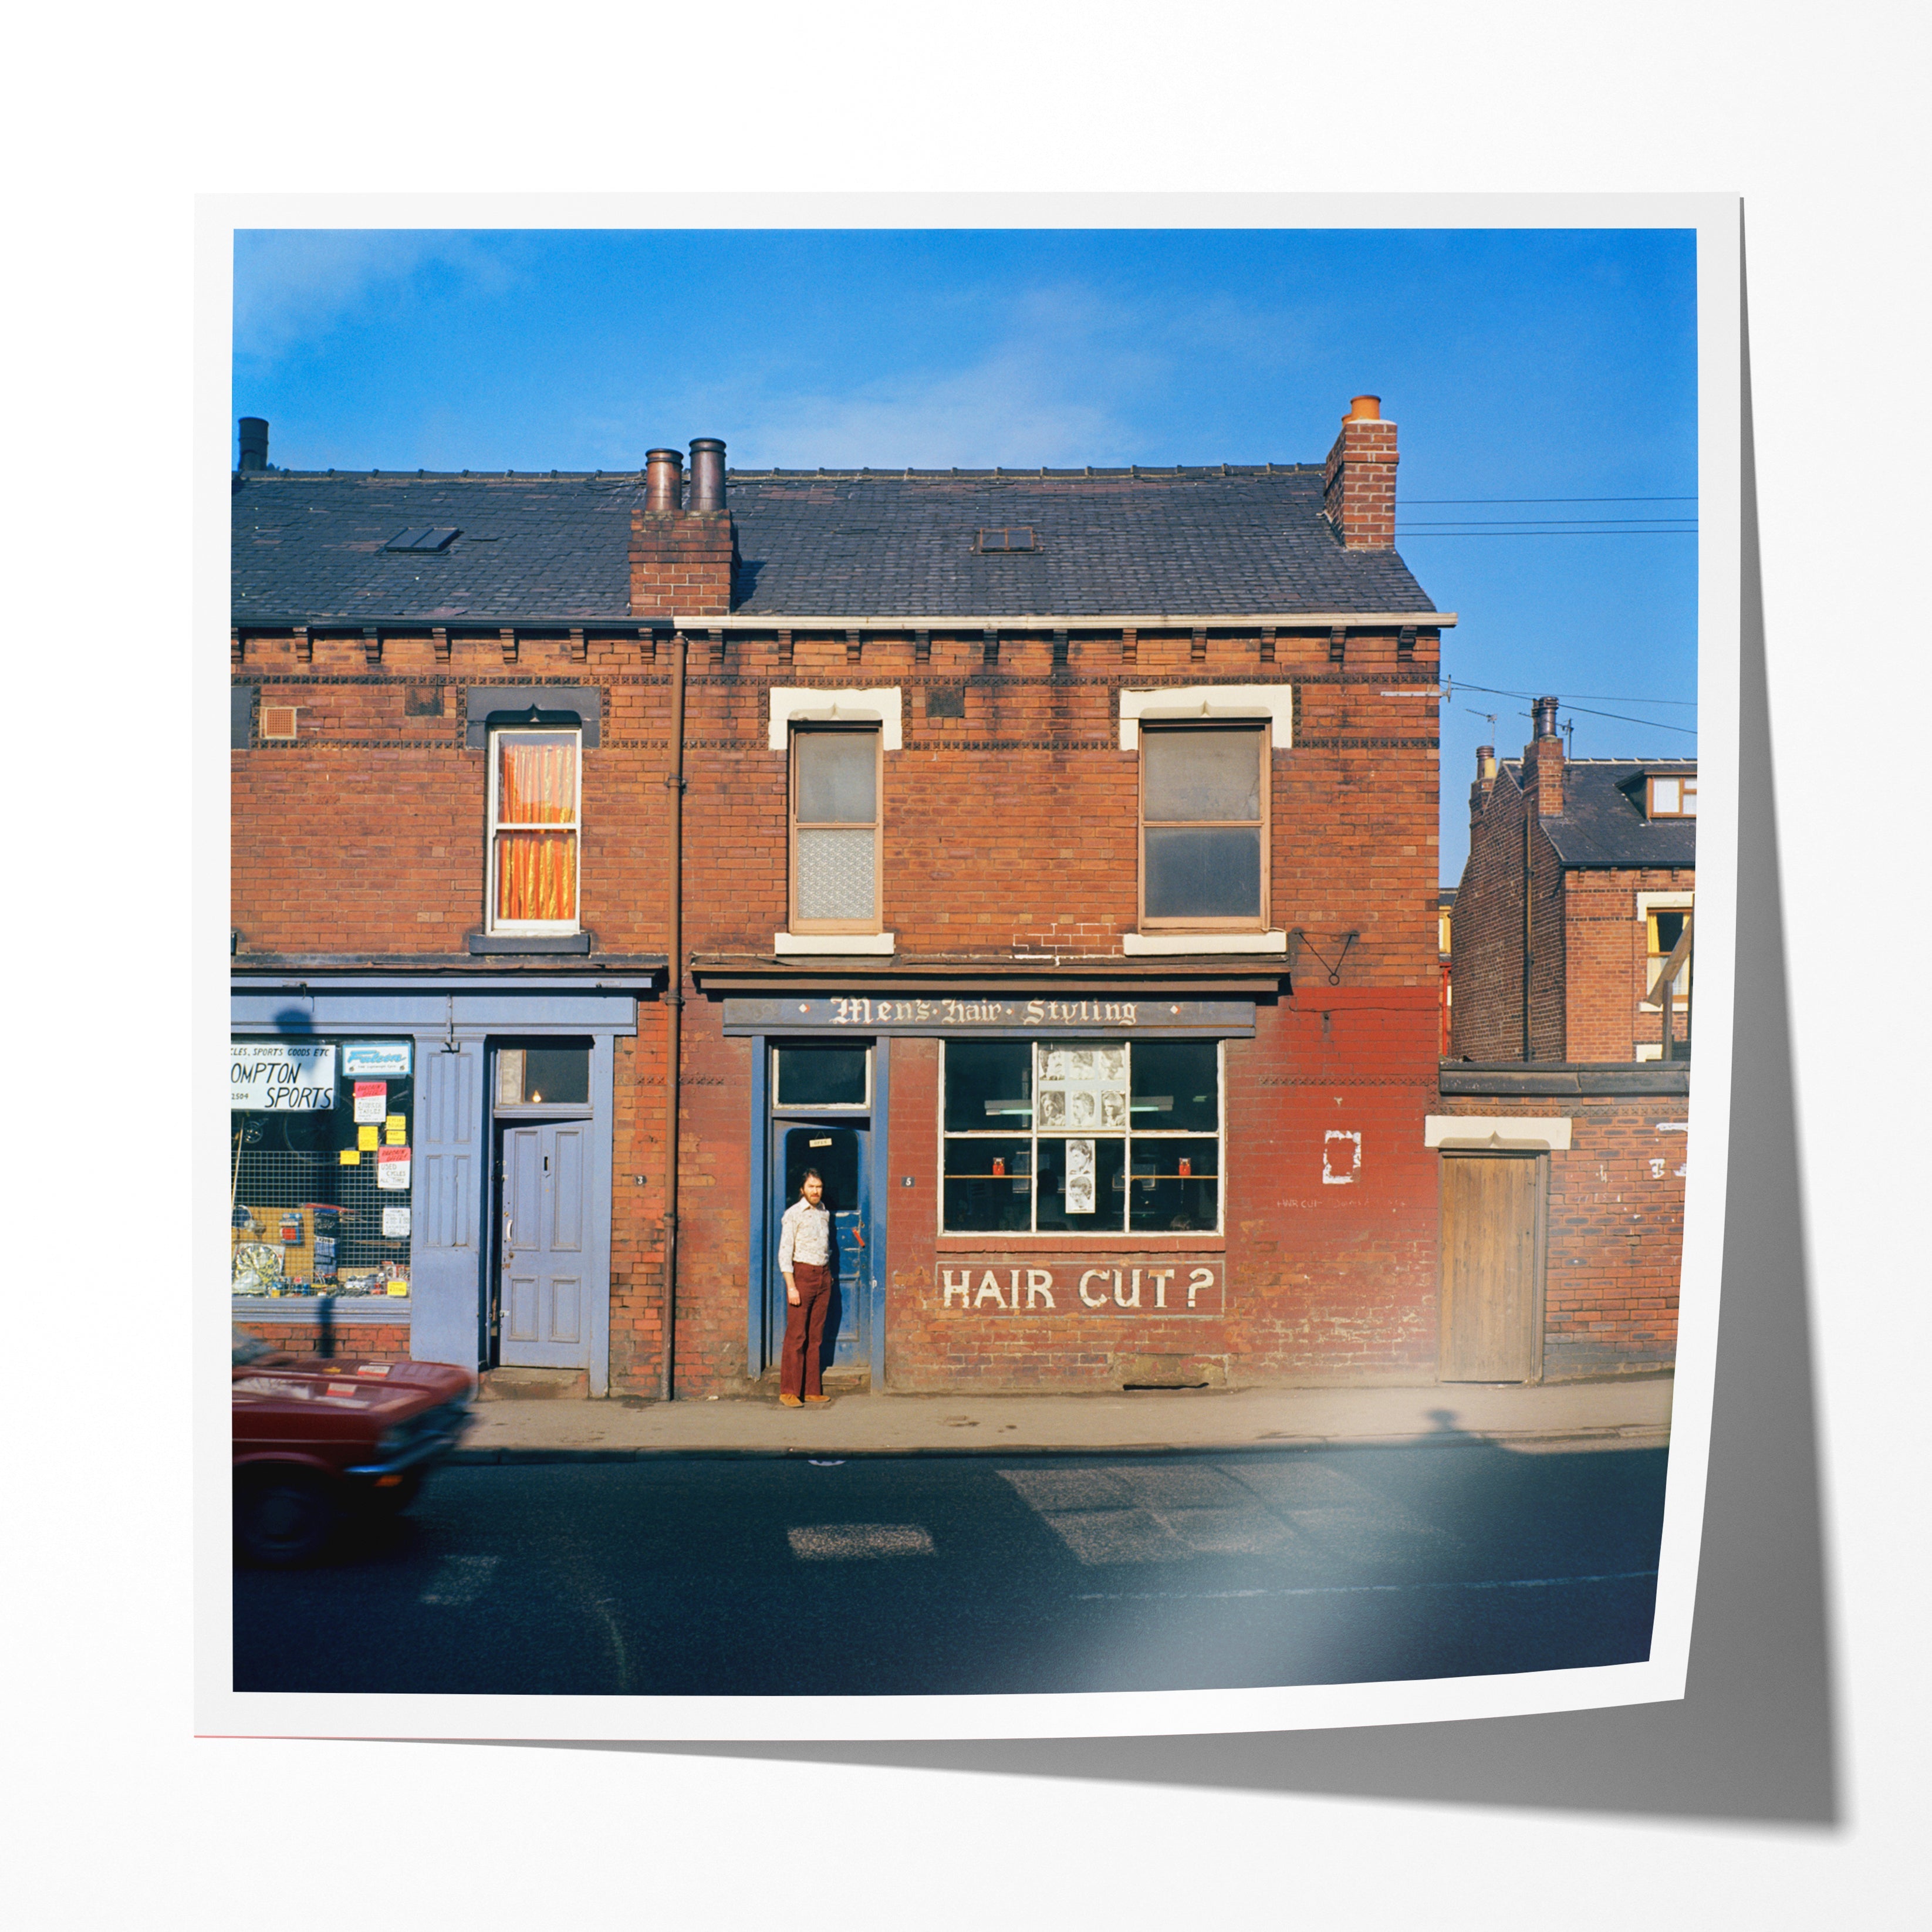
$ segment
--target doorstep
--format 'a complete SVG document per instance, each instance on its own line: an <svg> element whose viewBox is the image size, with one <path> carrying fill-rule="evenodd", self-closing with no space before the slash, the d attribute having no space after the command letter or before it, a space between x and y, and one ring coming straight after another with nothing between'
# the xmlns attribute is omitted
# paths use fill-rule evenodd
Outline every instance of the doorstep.
<svg viewBox="0 0 1932 1932"><path fill-rule="evenodd" d="M479 1401L520 1400L589 1400L589 1376L586 1370L509 1366L486 1370L481 1375L476 1399Z"/></svg>

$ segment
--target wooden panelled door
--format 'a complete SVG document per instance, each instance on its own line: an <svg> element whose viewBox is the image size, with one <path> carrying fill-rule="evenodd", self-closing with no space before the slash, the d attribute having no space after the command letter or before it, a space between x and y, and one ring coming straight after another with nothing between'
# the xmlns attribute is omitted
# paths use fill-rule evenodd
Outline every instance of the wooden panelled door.
<svg viewBox="0 0 1932 1932"><path fill-rule="evenodd" d="M1524 1383L1540 1381L1541 1372L1546 1160L1542 1155L1444 1152L1442 1160L1440 1342L1439 1378L1444 1382Z"/></svg>
<svg viewBox="0 0 1932 1932"><path fill-rule="evenodd" d="M582 1368L590 1365L590 1338L586 1274L586 1176L590 1121L567 1120L503 1126L499 1130L502 1220L500 1253L502 1273L500 1360L505 1366Z"/></svg>

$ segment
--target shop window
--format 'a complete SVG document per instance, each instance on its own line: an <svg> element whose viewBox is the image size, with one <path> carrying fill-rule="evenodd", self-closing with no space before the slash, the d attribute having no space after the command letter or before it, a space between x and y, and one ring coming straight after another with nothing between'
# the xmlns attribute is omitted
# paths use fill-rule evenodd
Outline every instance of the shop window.
<svg viewBox="0 0 1932 1932"><path fill-rule="evenodd" d="M231 1292L250 1297L408 1294L412 1199L413 1042L362 1036L230 1040Z"/></svg>
<svg viewBox="0 0 1932 1932"><path fill-rule="evenodd" d="M945 1048L943 1228L948 1232L1216 1232L1220 1226L1222 1129L1219 1045L1213 1042L948 1042Z"/></svg>
<svg viewBox="0 0 1932 1932"><path fill-rule="evenodd" d="M1648 815L1652 818L1696 815L1697 780L1695 776L1653 776L1648 779Z"/></svg>
<svg viewBox="0 0 1932 1932"><path fill-rule="evenodd" d="M790 929L800 933L873 933L880 930L880 732L875 728L813 728L794 729L791 736Z"/></svg>
<svg viewBox="0 0 1932 1932"><path fill-rule="evenodd" d="M864 1047L805 1044L776 1047L773 1052L773 1107L778 1111L863 1110L869 1103L870 1049Z"/></svg>
<svg viewBox="0 0 1932 1932"><path fill-rule="evenodd" d="M579 916L579 850L580 830L580 733L577 730L503 729L490 734L489 929L496 933L562 933L578 931Z"/></svg>
<svg viewBox="0 0 1932 1932"><path fill-rule="evenodd" d="M1268 728L1250 724L1178 728L1143 723L1141 730L1141 922L1143 928L1240 931L1264 928L1268 920Z"/></svg>

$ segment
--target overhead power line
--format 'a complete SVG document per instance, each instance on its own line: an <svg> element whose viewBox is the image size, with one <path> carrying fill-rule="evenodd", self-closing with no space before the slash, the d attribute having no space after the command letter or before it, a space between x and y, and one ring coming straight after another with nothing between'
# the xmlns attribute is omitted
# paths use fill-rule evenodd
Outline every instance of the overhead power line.
<svg viewBox="0 0 1932 1932"><path fill-rule="evenodd" d="M1595 503L1699 501L1696 496L1562 496L1530 498L1496 498L1433 500L1408 499L1409 502L1426 506L1448 506L1477 504Z"/></svg>
<svg viewBox="0 0 1932 1932"><path fill-rule="evenodd" d="M1564 702L1561 704L1562 710L1676 732L1684 735L1698 736L1696 728L1688 728L1664 722L1592 710L1588 706ZM1452 680L1450 683L1454 689L1526 699L1540 694L1480 686ZM1610 700L1614 701L1675 704L1677 700L1654 700L1641 698L1635 700ZM1514 715L1534 716L1532 712ZM1486 717L1490 714L1472 712Z"/></svg>

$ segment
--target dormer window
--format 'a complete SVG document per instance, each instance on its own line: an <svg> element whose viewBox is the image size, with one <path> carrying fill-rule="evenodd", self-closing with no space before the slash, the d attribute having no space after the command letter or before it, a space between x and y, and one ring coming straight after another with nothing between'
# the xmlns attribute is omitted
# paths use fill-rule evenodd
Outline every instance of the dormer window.
<svg viewBox="0 0 1932 1932"><path fill-rule="evenodd" d="M1697 779L1694 775L1685 776L1651 776L1648 780L1647 816L1651 819L1696 816Z"/></svg>

